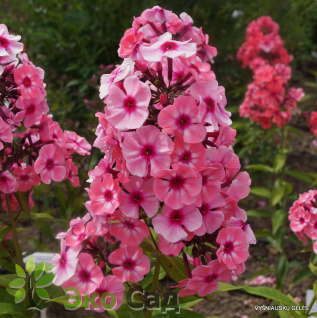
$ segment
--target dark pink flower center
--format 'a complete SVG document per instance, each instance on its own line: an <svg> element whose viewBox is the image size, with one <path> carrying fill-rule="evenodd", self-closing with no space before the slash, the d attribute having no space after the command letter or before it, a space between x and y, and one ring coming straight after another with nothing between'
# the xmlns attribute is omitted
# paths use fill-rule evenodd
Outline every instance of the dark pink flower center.
<svg viewBox="0 0 317 318"><path fill-rule="evenodd" d="M30 179L28 175L21 175L20 178L21 181L28 181Z"/></svg>
<svg viewBox="0 0 317 318"><path fill-rule="evenodd" d="M106 190L104 194L104 197L106 201L111 201L113 198L113 192L110 190Z"/></svg>
<svg viewBox="0 0 317 318"><path fill-rule="evenodd" d="M202 204L202 206L200 208L200 212L204 215L205 215L209 212L209 208L208 204Z"/></svg>
<svg viewBox="0 0 317 318"><path fill-rule="evenodd" d="M27 76L23 79L23 85L27 88L31 87L32 83L31 79Z"/></svg>
<svg viewBox="0 0 317 318"><path fill-rule="evenodd" d="M213 274L206 276L205 281L206 283L210 283L215 281L218 277L218 275L214 273Z"/></svg>
<svg viewBox="0 0 317 318"><path fill-rule="evenodd" d="M0 46L7 48L5 47L7 47L9 42L6 38L2 37L0 37Z"/></svg>
<svg viewBox="0 0 317 318"><path fill-rule="evenodd" d="M136 107L136 103L135 98L131 96L127 96L124 101L124 107L126 111L130 113L134 111L135 111Z"/></svg>
<svg viewBox="0 0 317 318"><path fill-rule="evenodd" d="M202 175L202 185L206 185L208 183L208 179L209 179L207 175Z"/></svg>
<svg viewBox="0 0 317 318"><path fill-rule="evenodd" d="M262 33L265 35L270 34L272 31L272 27L269 25L262 25L261 28Z"/></svg>
<svg viewBox="0 0 317 318"><path fill-rule="evenodd" d="M176 175L176 176L170 179L170 187L175 190L178 190L182 188L185 182L185 180L182 176Z"/></svg>
<svg viewBox="0 0 317 318"><path fill-rule="evenodd" d="M183 215L181 210L173 210L171 214L170 215L170 221L175 224L182 224L183 220Z"/></svg>
<svg viewBox="0 0 317 318"><path fill-rule="evenodd" d="M169 41L165 42L165 43L160 46L162 47L160 47L163 52L172 51L177 49L178 47L178 45L174 42Z"/></svg>
<svg viewBox="0 0 317 318"><path fill-rule="evenodd" d="M8 180L8 178L7 177L3 175L4 176L0 176L0 182L3 183L7 182Z"/></svg>
<svg viewBox="0 0 317 318"><path fill-rule="evenodd" d="M205 98L204 97L204 101L207 107L207 111L210 112L214 112L215 110L215 105L216 105L214 100L210 97L209 96Z"/></svg>
<svg viewBox="0 0 317 318"><path fill-rule="evenodd" d="M181 155L180 159L181 161L187 163L191 161L192 157L192 155L190 151L186 151Z"/></svg>
<svg viewBox="0 0 317 318"><path fill-rule="evenodd" d="M299 220L299 221L301 224L305 223L305 220L302 216Z"/></svg>
<svg viewBox="0 0 317 318"><path fill-rule="evenodd" d="M234 249L234 246L233 242L229 241L225 243L224 246L224 253L229 254L231 254Z"/></svg>
<svg viewBox="0 0 317 318"><path fill-rule="evenodd" d="M155 154L155 149L153 145L144 145L141 152L142 156L147 158L148 160L151 156L152 158Z"/></svg>
<svg viewBox="0 0 317 318"><path fill-rule="evenodd" d="M79 277L82 282L89 282L91 280L91 276L89 272L87 270L83 269L79 272Z"/></svg>
<svg viewBox="0 0 317 318"><path fill-rule="evenodd" d="M59 264L61 267L65 267L67 263L67 259L66 258L65 253L62 253L62 254L59 260Z"/></svg>
<svg viewBox="0 0 317 318"><path fill-rule="evenodd" d="M30 114L29 115L34 113L36 108L34 104L29 105L26 109L26 114Z"/></svg>
<svg viewBox="0 0 317 318"><path fill-rule="evenodd" d="M180 129L184 129L188 127L191 123L191 121L190 117L186 114L183 114L179 116L176 123L177 125Z"/></svg>
<svg viewBox="0 0 317 318"><path fill-rule="evenodd" d="M123 265L124 269L129 270L130 270L134 269L135 265L135 261L131 259L126 259L123 263Z"/></svg>
<svg viewBox="0 0 317 318"><path fill-rule="evenodd" d="M139 192L135 192L131 194L131 198L134 203L139 205L143 200L143 195L138 191Z"/></svg>
<svg viewBox="0 0 317 318"><path fill-rule="evenodd" d="M53 169L54 167L54 161L52 159L48 159L46 162L46 169L49 170Z"/></svg>
<svg viewBox="0 0 317 318"><path fill-rule="evenodd" d="M131 230L133 230L135 227L134 223L131 222L127 220L125 221L124 222L125 227Z"/></svg>

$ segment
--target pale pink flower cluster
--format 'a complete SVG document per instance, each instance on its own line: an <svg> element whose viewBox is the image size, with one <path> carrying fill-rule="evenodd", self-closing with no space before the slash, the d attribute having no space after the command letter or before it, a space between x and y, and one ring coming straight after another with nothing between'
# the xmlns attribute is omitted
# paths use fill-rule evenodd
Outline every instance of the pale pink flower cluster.
<svg viewBox="0 0 317 318"><path fill-rule="evenodd" d="M291 69L289 65L292 59L285 48L284 43L279 34L279 25L269 17L263 16L250 23L247 29L245 41L239 49L237 57L244 67L249 67L253 73L253 82L248 85L244 101L240 107L240 115L260 124L264 128L269 128L274 124L279 127L286 125L292 117L292 113L297 107L297 102L304 96L303 89L290 87L288 83L291 78Z"/></svg>
<svg viewBox="0 0 317 318"><path fill-rule="evenodd" d="M19 41L20 37L9 34L6 25L0 24L0 64L1 68L0 81L0 196L8 195L11 199L11 208L15 209L17 202L12 194L16 192L30 192L32 188L42 182L48 184L52 181L60 181L68 179L74 186L79 186L79 180L77 174L77 168L72 159L72 154L89 155L91 146L85 139L70 131L63 131L60 126L49 113L49 108L47 103L44 76L44 71L40 68L35 66L22 51L24 46Z"/></svg>
<svg viewBox="0 0 317 318"><path fill-rule="evenodd" d="M118 299L122 299L122 288L124 282L140 282L151 269L151 259L141 243L145 241L167 256L183 255L188 278L178 283L181 295L196 294L202 296L216 290L218 281L228 281L244 271L245 263L249 256L249 244L255 244L255 237L247 221L246 212L238 207L238 202L249 194L250 178L246 172L241 172L239 159L231 147L236 133L231 127L230 113L225 109L226 103L224 88L219 86L210 64L217 50L208 44L208 37L200 28L194 27L191 17L184 13L179 16L157 6L144 12L134 20L132 27L126 31L120 43L119 54L125 60L110 73L101 77L100 96L106 105L103 113L96 114L99 120L94 146L104 152L104 157L89 174L88 200L86 204L89 213L82 219L73 220L68 231L59 235L62 242L62 250L56 261L56 283L65 286L72 286L80 290L83 294L98 291L101 281L110 277L116 281ZM89 267L81 265L82 254L89 262ZM68 254L77 254L75 259Z"/></svg>
<svg viewBox="0 0 317 318"><path fill-rule="evenodd" d="M317 190L309 190L309 191L299 195L299 198L294 202L289 211L290 228L302 242L306 244L308 240L313 240L313 250L317 255Z"/></svg>

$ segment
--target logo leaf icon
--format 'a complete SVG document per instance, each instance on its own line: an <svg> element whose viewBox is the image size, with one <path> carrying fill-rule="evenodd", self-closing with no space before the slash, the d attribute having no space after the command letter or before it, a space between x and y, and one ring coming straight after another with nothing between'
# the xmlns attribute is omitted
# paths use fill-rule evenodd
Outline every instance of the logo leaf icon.
<svg viewBox="0 0 317 318"><path fill-rule="evenodd" d="M52 273L46 273L48 274L44 274L36 283L36 288L42 288L47 287L51 285L54 278L54 274Z"/></svg>
<svg viewBox="0 0 317 318"><path fill-rule="evenodd" d="M25 283L25 280L22 278L17 278L13 279L11 282L10 280L9 287L12 288L19 289L23 287L24 287Z"/></svg>
<svg viewBox="0 0 317 318"><path fill-rule="evenodd" d="M16 304L20 303L25 299L26 293L24 288L21 288L17 290L15 294L15 302Z"/></svg>
<svg viewBox="0 0 317 318"><path fill-rule="evenodd" d="M16 272L17 276L22 278L26 278L26 274L24 270L20 265L16 264L15 267Z"/></svg>

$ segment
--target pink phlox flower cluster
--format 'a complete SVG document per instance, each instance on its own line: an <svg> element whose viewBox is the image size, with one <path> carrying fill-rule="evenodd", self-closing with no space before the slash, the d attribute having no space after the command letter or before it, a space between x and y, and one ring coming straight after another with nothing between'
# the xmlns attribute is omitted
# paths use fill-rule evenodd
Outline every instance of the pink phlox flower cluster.
<svg viewBox="0 0 317 318"><path fill-rule="evenodd" d="M89 174L88 200L86 204L88 215L71 223L68 231L59 235L62 248L61 257L79 246L80 252L68 265L63 261L56 264L56 284L77 286L84 293L91 293L96 279L100 279L100 271L82 274L82 266L78 264L81 255L90 260L86 253L90 255L103 274L100 284L109 277L114 277L121 283L142 281L152 268L148 250L144 252L142 242L146 242L167 256L181 256L187 259L190 272L186 280L179 282L180 294L196 294L203 296L217 289L218 281L229 281L244 271L249 254L249 245L256 241L245 212L237 204L249 194L251 180L248 174L240 171L240 162L232 147L236 132L231 126L230 113L225 109L226 103L225 90L216 80L210 64L218 51L208 44L208 37L201 29L194 26L191 18L185 12L179 16L157 6L145 11L133 21L132 27L125 32L120 42L118 53L125 60L109 74L103 75L101 79L100 96L105 104L104 112L96 113L99 121L94 144L105 155Z"/></svg>
<svg viewBox="0 0 317 318"><path fill-rule="evenodd" d="M19 41L21 37L9 34L5 25L0 25L0 64L1 68L0 81L1 88L0 99L0 195L11 194L19 191L24 192L30 192L32 188L42 183L48 184L54 181L58 182L68 179L73 186L79 186L78 170L73 160L73 154L89 155L91 146L84 138L71 131L63 131L59 124L55 121L49 113L49 108L47 103L44 76L44 71L40 68L35 66L22 51L24 46ZM14 200L14 196L10 196L10 201ZM18 208L13 204L14 209Z"/></svg>
<svg viewBox="0 0 317 318"><path fill-rule="evenodd" d="M289 211L290 228L303 243L307 243L310 239L313 244L313 250L317 255L317 190L309 190L309 191L299 195L299 198L294 202Z"/></svg>
<svg viewBox="0 0 317 318"><path fill-rule="evenodd" d="M248 85L246 94L243 102L240 107L240 115L260 124L262 128L270 128L274 123L278 128L286 125L290 120L295 109L297 109L297 103L303 96L305 92L300 88L289 87L288 83L291 78L291 69L289 65L292 59L285 48L284 43L279 34L279 25L269 17L263 16L250 23L247 29L245 41L239 49L237 57L244 67L250 68L253 73L253 82Z"/></svg>

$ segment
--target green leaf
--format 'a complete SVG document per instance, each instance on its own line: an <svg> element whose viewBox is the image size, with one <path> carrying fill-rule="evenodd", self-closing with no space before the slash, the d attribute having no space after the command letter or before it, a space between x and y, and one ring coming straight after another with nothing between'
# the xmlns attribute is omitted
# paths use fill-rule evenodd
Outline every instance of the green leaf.
<svg viewBox="0 0 317 318"><path fill-rule="evenodd" d="M286 256L285 255L281 255L278 262L276 269L277 285L279 288L282 284L285 276L286 276L288 269L288 261Z"/></svg>
<svg viewBox="0 0 317 318"><path fill-rule="evenodd" d="M272 231L274 236L281 227L283 225L286 218L286 216L283 210L276 210L273 215L272 220Z"/></svg>
<svg viewBox="0 0 317 318"><path fill-rule="evenodd" d="M317 266L310 262L309 264L309 268L313 274L317 276Z"/></svg>
<svg viewBox="0 0 317 318"><path fill-rule="evenodd" d="M309 173L305 173L301 171L295 170L285 170L284 173L295 178L301 181L303 181L310 184L314 181L314 179Z"/></svg>
<svg viewBox="0 0 317 318"><path fill-rule="evenodd" d="M273 206L277 205L283 199L285 192L285 187L283 183L279 182L281 180L277 180L273 189L272 192L271 202Z"/></svg>
<svg viewBox="0 0 317 318"><path fill-rule="evenodd" d="M266 165L260 164L257 164L253 165L248 165L246 168L246 169L251 170L261 171L266 172L274 173L274 169L271 167Z"/></svg>
<svg viewBox="0 0 317 318"><path fill-rule="evenodd" d="M44 262L40 262L42 263L37 264L34 271L33 275L35 280L38 281L45 272L46 264Z"/></svg>
<svg viewBox="0 0 317 318"><path fill-rule="evenodd" d="M43 288L36 288L35 291L37 296L41 299L46 300L50 299L48 292Z"/></svg>
<svg viewBox="0 0 317 318"><path fill-rule="evenodd" d="M27 260L26 265L26 269L29 274L30 274L34 271L36 264L35 266L35 261L33 257L29 257Z"/></svg>
<svg viewBox="0 0 317 318"><path fill-rule="evenodd" d="M282 169L285 165L286 160L287 156L285 153L279 153L276 155L274 167L275 172L278 172L282 170Z"/></svg>
<svg viewBox="0 0 317 318"><path fill-rule="evenodd" d="M270 217L272 216L272 212L271 211L257 210L247 210L247 215L250 217Z"/></svg>
<svg viewBox="0 0 317 318"><path fill-rule="evenodd" d="M45 274L41 277L40 278L36 283L36 288L42 288L47 287L51 285L54 278L54 274L52 273L49 273Z"/></svg>
<svg viewBox="0 0 317 318"><path fill-rule="evenodd" d="M16 272L17 276L22 278L26 278L26 274L24 270L20 265L16 264L15 267Z"/></svg>
<svg viewBox="0 0 317 318"><path fill-rule="evenodd" d="M10 281L9 286L10 288L14 288L18 289L24 287L25 285L25 279L21 278L15 278L17 279L12 279L14 280Z"/></svg>
<svg viewBox="0 0 317 318"><path fill-rule="evenodd" d="M255 187L251 188L251 193L256 195L259 196L264 197L269 199L270 197L271 199L271 192L270 190L263 187Z"/></svg>
<svg viewBox="0 0 317 318"><path fill-rule="evenodd" d="M56 222L55 218L51 215L47 213L31 213L31 217L35 220L40 220L38 221L43 220L52 221Z"/></svg>
<svg viewBox="0 0 317 318"><path fill-rule="evenodd" d="M15 303L18 304L22 302L25 298L26 296L26 292L24 288L20 288L22 289L18 289L16 292L14 298L15 296Z"/></svg>
<svg viewBox="0 0 317 318"><path fill-rule="evenodd" d="M198 304L202 301L203 301L203 298L199 298L185 303L180 304L180 307L183 309L187 309L192 307Z"/></svg>

